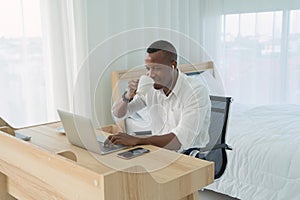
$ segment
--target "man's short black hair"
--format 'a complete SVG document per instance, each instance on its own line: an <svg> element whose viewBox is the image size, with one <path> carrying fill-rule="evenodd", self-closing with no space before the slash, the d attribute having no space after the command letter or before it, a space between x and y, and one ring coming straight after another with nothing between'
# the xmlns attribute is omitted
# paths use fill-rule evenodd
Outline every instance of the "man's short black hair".
<svg viewBox="0 0 300 200"><path fill-rule="evenodd" d="M177 53L175 48L170 42L163 40L158 40L150 45L147 49L147 53L152 54L150 53L154 53L158 51L162 51L166 52L169 56L171 61L177 61Z"/></svg>

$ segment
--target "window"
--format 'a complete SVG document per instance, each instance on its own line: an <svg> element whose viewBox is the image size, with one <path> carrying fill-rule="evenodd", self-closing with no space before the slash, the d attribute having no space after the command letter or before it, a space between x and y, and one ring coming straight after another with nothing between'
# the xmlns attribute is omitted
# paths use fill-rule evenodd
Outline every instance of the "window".
<svg viewBox="0 0 300 200"><path fill-rule="evenodd" d="M226 93L235 97L238 102L249 104L265 104L300 103L300 61L300 46L300 28L296 24L300 24L300 10L283 10L279 11L265 12L229 14L222 15L222 50L221 63Z"/></svg>
<svg viewBox="0 0 300 200"><path fill-rule="evenodd" d="M287 97L286 95L287 100L293 103L298 103L299 105L300 99L300 46L300 25L299 27L300 19L300 10L294 10L290 12L289 30L288 41L287 63L287 67L286 71L287 77L286 81Z"/></svg>
<svg viewBox="0 0 300 200"><path fill-rule="evenodd" d="M0 12L0 85L1 96L0 101L0 115L9 122L16 126L21 126L26 124L30 124L47 120L46 110L47 106L47 99L45 94L47 81L47 69L44 61L43 46L40 11L40 0L10 0L10 1L1 1Z"/></svg>

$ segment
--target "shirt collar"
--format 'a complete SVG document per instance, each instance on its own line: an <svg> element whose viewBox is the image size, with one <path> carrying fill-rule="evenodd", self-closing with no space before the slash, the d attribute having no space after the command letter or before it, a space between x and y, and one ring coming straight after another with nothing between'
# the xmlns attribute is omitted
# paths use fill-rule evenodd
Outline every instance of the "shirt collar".
<svg viewBox="0 0 300 200"><path fill-rule="evenodd" d="M173 93L175 96L178 96L179 91L181 88L183 80L184 76L183 78L184 75L179 69L178 72L177 80L174 87L168 97L172 96Z"/></svg>

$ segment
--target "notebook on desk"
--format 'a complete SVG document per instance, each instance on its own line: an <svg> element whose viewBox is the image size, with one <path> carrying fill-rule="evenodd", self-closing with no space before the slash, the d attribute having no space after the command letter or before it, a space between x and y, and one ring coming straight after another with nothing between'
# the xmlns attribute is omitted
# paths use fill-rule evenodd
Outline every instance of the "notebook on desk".
<svg viewBox="0 0 300 200"><path fill-rule="evenodd" d="M75 114L60 110L57 110L63 126L65 132L69 142L74 145L102 155L114 152L122 149L129 148L128 146L120 145L114 145L107 147L104 146L104 141L106 140L106 136L102 135L98 135L96 138L95 130L92 124L90 119L82 116L76 115Z"/></svg>

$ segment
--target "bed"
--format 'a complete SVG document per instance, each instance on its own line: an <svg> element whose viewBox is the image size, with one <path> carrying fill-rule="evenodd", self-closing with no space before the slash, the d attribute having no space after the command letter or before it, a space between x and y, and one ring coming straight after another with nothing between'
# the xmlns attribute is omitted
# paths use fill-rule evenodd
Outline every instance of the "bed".
<svg viewBox="0 0 300 200"><path fill-rule="evenodd" d="M300 105L280 105L252 107L243 105L233 102L231 107L228 125L226 142L233 147L233 151L227 151L228 159L228 164L224 174L206 189L221 193L244 200L271 199L300 199L300 158ZM181 65L179 68L186 73L194 76L208 86L211 95L224 95L221 82L212 62L197 63L197 67L193 67L186 65ZM124 89L124 81L140 76L143 72L116 71L112 73L113 100L116 101ZM128 132L141 131L149 129L148 124L147 110L143 110L136 115L126 119L121 126ZM123 89L120 85L123 80ZM193 74L195 71L200 73Z"/></svg>
<svg viewBox="0 0 300 200"><path fill-rule="evenodd" d="M228 164L225 172L221 178L215 181L215 183L207 187L208 189L234 197L245 200L260 199L296 199L300 199L300 145L300 105L276 105L252 107L239 105L233 103L231 110L227 132L227 141L235 150L227 152L228 160Z"/></svg>

